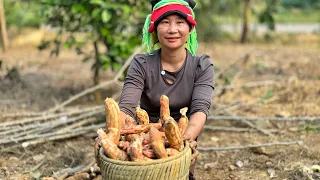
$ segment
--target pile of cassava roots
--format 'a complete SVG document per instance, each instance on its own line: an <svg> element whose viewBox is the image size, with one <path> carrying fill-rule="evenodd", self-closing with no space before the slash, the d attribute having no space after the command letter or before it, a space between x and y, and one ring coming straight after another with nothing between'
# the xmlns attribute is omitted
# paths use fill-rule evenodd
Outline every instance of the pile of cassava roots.
<svg viewBox="0 0 320 180"><path fill-rule="evenodd" d="M170 115L169 98L163 94L160 98L160 120L156 123L150 123L148 113L139 107L136 108L136 120L127 115L124 126L120 119L120 112L118 104L111 98L105 98L106 118L106 129L97 129L98 138L96 138L96 149L99 149L99 145L103 148L104 154L109 158L117 160L139 162L165 158L178 154L184 147L184 143L182 137L188 125L188 119L186 115L187 107L180 109L181 117L177 123ZM95 157L99 157L97 153Z"/></svg>

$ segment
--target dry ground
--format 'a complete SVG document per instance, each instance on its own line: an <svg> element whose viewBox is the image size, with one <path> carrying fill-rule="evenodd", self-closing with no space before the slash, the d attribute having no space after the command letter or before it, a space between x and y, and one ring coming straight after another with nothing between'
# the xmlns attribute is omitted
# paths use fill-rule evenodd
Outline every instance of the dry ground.
<svg viewBox="0 0 320 180"><path fill-rule="evenodd" d="M318 44L313 45L299 44L284 46L279 44L259 45L215 44L202 44L199 52L209 54L212 58L217 73L232 63L236 61L235 65L227 69L221 76L217 77L217 86L221 86L228 82L235 84L241 84L258 81L274 80L278 84L251 88L239 88L223 91L217 89L210 115L222 114L226 115L287 117L292 116L320 116L320 53ZM231 151L202 151L195 170L197 179L253 179L257 180L272 179L306 179L310 178L319 179L319 173L311 174L305 171L313 165L320 165L320 134L313 131L305 131L306 124L319 130L319 122L295 122L259 121L253 123L259 128L276 130L272 137L258 132L236 132L204 130L199 138L199 147L242 146L250 144L258 144L289 141L303 141L305 146L294 145L286 146L279 146ZM69 97L91 86L91 80L90 63L82 63L74 53L69 51L63 51L59 58L49 58L49 51L39 52L32 47L12 48L5 54L1 54L2 67L0 71L0 112L4 114L15 112L43 111L65 100ZM93 139L85 136L61 141L50 142L32 147L5 150L1 152L0 161L0 179L33 179L35 175L51 176L53 172L66 168L73 167L89 162L93 157ZM236 121L207 121L206 125L232 127L238 128L249 127L244 122ZM93 101L92 94L73 102L72 106L79 106L103 103ZM120 91L120 87L115 86L104 89L103 96L109 96ZM18 68L20 76L5 77L8 68L12 70L13 66ZM45 162L32 173L26 172L41 162ZM106 80L112 76L112 72L105 72L102 77ZM250 56L247 60L240 59L247 54Z"/></svg>

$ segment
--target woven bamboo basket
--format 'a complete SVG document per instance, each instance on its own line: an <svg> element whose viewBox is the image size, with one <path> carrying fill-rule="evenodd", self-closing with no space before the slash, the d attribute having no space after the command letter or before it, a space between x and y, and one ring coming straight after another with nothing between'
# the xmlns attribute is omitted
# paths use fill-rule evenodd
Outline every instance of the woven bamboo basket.
<svg viewBox="0 0 320 180"><path fill-rule="evenodd" d="M158 159L151 161L141 162L123 161L111 159L105 156L102 148L100 148L99 153L99 165L103 179L104 180L188 180L189 170L190 165L191 161L191 150L187 141L183 150L176 155L166 158L162 159Z"/></svg>

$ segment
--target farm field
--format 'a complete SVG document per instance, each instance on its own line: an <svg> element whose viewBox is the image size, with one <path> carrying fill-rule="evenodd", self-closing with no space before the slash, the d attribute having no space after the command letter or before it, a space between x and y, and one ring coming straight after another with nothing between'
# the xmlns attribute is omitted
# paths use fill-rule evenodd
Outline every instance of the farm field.
<svg viewBox="0 0 320 180"><path fill-rule="evenodd" d="M320 179L320 173L312 172L311 167L315 165L320 165L320 70L320 61L319 44L296 43L284 46L279 44L253 44L245 45L225 43L226 44L200 44L199 53L205 53L211 56L216 72L216 85L215 94L210 112L210 116L271 117L281 118L318 116L318 121L308 121L294 120L290 121L278 120L260 120L256 121L236 120L208 120L205 128L198 139L198 144L201 154L197 163L195 173L196 179L204 180L223 179L252 179L256 180L275 179L290 179L294 180L309 179ZM85 63L72 51L62 51L61 56L54 58L49 57L50 51L39 52L35 47L11 48L6 54L0 54L2 65L0 69L0 122L5 123L19 119L24 119L25 117L14 118L8 116L13 114L44 111L58 105L72 96L88 88L93 86L90 68L90 62ZM2 145L0 147L0 179L16 180L21 179L34 179L49 176L63 169L76 167L90 162L94 157L93 147L95 130L76 137L42 143L24 148L20 147L22 142ZM94 101L94 94L89 94L71 103L65 109L75 109L103 105L103 101ZM117 99L121 89L121 84L114 84L101 89L102 98L113 97ZM250 145L261 145L267 143L275 143L269 146L231 150L212 151L204 150L204 147L238 147ZM102 74L102 82L114 78L115 73L107 71ZM303 142L289 145L275 145L280 142ZM11 69L12 73L8 74L7 68ZM6 131L2 128L0 132ZM12 67L17 67L17 71Z"/></svg>

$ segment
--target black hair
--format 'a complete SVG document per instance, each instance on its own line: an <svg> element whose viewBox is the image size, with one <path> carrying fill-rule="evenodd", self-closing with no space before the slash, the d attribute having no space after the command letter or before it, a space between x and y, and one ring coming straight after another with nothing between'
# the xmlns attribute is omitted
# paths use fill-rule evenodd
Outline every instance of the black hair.
<svg viewBox="0 0 320 180"><path fill-rule="evenodd" d="M194 9L196 5L196 2L193 0L183 0L187 2L192 9ZM150 0L152 6L152 10L154 6L160 1L162 0Z"/></svg>

